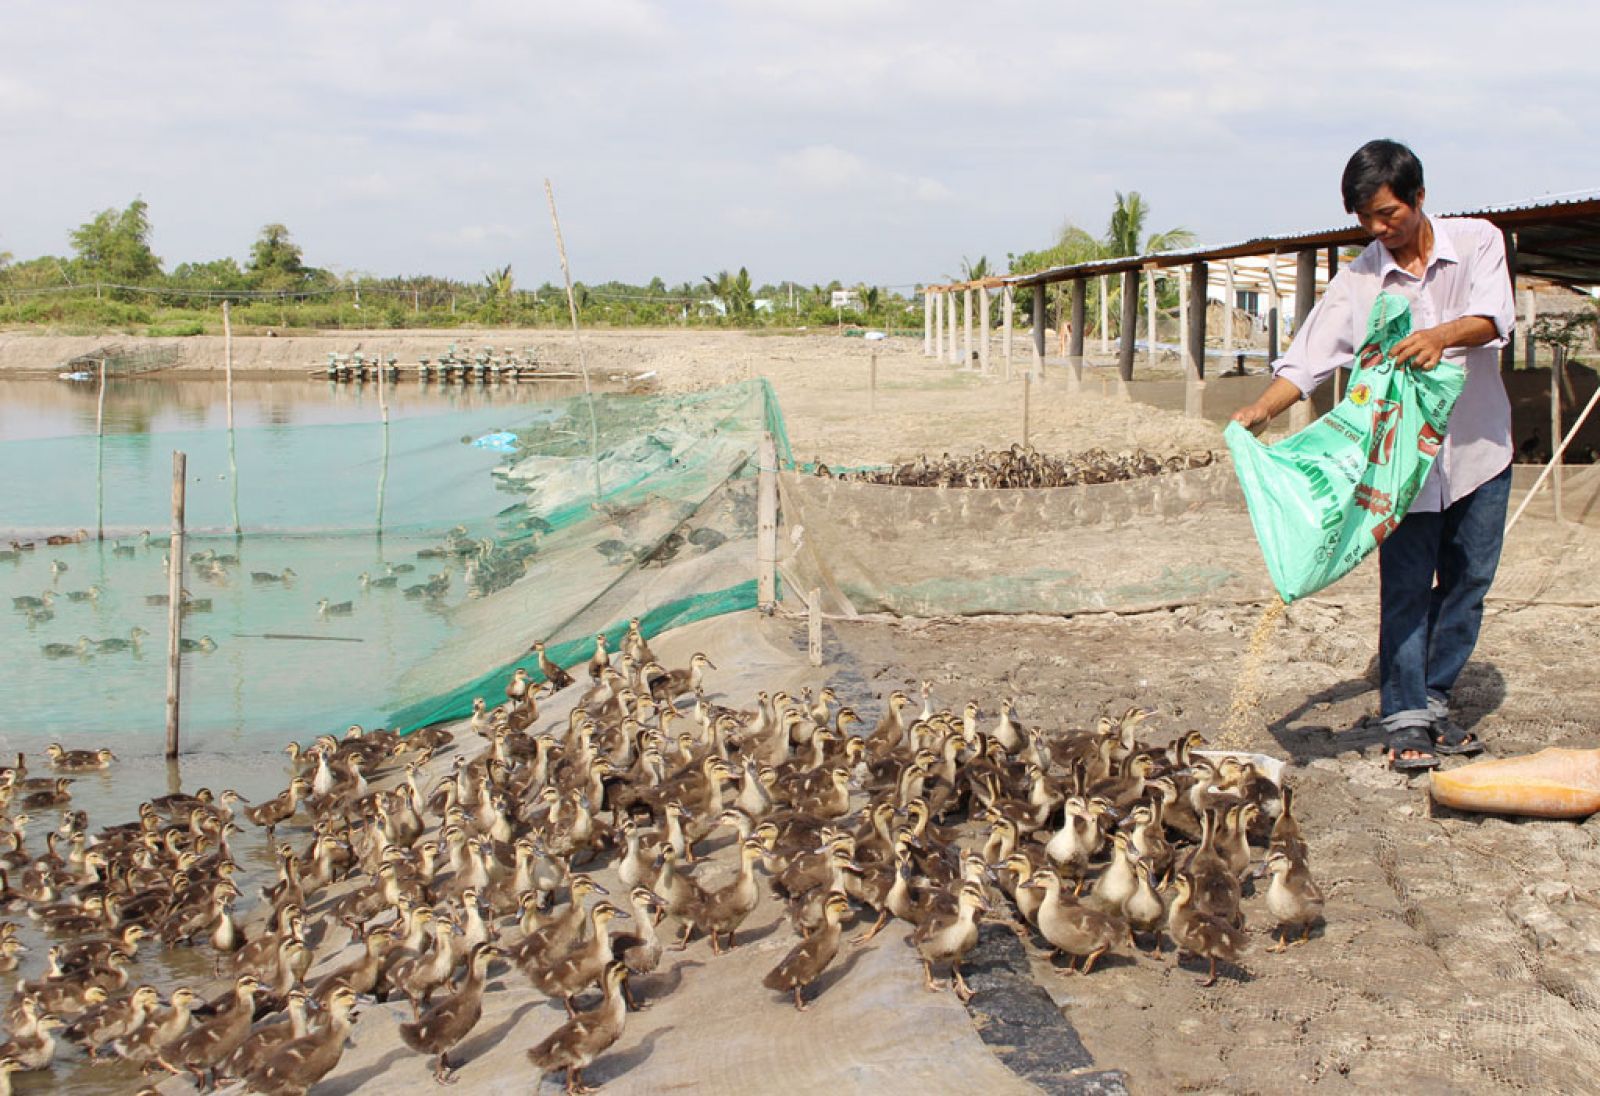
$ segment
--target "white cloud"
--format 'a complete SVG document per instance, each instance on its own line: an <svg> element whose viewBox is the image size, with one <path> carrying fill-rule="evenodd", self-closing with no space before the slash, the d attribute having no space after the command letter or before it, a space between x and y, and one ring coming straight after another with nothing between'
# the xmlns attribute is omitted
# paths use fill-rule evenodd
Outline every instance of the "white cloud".
<svg viewBox="0 0 1600 1096"><path fill-rule="evenodd" d="M862 179L867 173L867 167L863 160L854 154L831 145L810 146L779 157L777 167L782 176L806 186L824 189L839 189Z"/></svg>

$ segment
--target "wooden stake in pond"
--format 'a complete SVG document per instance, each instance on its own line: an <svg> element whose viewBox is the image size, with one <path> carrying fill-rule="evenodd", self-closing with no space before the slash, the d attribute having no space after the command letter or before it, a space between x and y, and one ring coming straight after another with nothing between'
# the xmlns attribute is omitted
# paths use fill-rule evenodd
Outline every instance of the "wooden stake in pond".
<svg viewBox="0 0 1600 1096"><path fill-rule="evenodd" d="M174 450L171 494L172 512L172 530L169 543L168 588L168 638L165 757L175 759L179 751L181 639L182 615L182 582L184 567L184 549L186 453Z"/></svg>
<svg viewBox="0 0 1600 1096"><path fill-rule="evenodd" d="M233 363L230 302L224 300L222 307L225 347L226 414L229 443L229 467L233 528L236 538L242 531L238 503L238 474L236 457L233 374Z"/></svg>
<svg viewBox="0 0 1600 1096"><path fill-rule="evenodd" d="M820 588L812 587L807 596L808 634L808 653L810 664L818 667L822 665L822 626L821 593Z"/></svg>
<svg viewBox="0 0 1600 1096"><path fill-rule="evenodd" d="M593 397L579 325L578 314L568 260L555 203L552 185L548 177L545 181L545 189L563 273L573 335L589 413L591 452L595 497L598 502L602 494L600 472L598 461L598 429Z"/></svg>
<svg viewBox="0 0 1600 1096"><path fill-rule="evenodd" d="M103 516L103 429L104 411L107 376L107 360L103 357L100 362L99 383L97 402L97 540L104 541Z"/></svg>
<svg viewBox="0 0 1600 1096"><path fill-rule="evenodd" d="M1030 374L1023 374L1023 408L1022 445L1026 448L1029 443L1030 411L1031 395L1031 378Z"/></svg>
<svg viewBox="0 0 1600 1096"><path fill-rule="evenodd" d="M876 413L876 401L878 354L874 350L870 356L869 379L869 413Z"/></svg>

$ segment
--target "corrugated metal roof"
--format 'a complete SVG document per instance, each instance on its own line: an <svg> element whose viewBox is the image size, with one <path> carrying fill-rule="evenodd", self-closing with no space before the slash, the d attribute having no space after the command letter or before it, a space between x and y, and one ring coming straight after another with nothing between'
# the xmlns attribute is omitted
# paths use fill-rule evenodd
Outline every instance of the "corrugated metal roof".
<svg viewBox="0 0 1600 1096"><path fill-rule="evenodd" d="M1039 285L1092 276L1118 274L1151 266L1163 268L1256 255L1367 243L1370 237L1358 226L1348 226L1257 237L1233 243L1217 245L1202 245L1181 250L1099 260L1056 267L1036 272L986 280L987 284ZM1584 240L1600 239L1600 188L1555 196L1442 214L1446 217L1480 217L1509 228L1548 224L1553 226L1593 220L1594 227L1585 225ZM1572 280L1576 271L1566 270L1554 276ZM1600 267L1596 267L1592 278L1600 283ZM929 286L934 289L963 287L960 282L950 287Z"/></svg>

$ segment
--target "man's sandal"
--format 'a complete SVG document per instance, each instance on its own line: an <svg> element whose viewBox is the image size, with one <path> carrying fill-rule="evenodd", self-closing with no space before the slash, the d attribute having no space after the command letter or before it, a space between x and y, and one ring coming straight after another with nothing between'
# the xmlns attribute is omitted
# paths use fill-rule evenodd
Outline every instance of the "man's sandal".
<svg viewBox="0 0 1600 1096"><path fill-rule="evenodd" d="M1433 752L1440 755L1459 756L1470 756L1484 752L1485 746L1473 733L1459 726L1452 721L1446 719L1435 723L1431 731Z"/></svg>
<svg viewBox="0 0 1600 1096"><path fill-rule="evenodd" d="M1440 764L1434 740L1426 726L1412 726L1393 731L1387 735L1390 769L1400 772L1410 772L1436 769ZM1408 752L1424 755L1410 758L1402 756Z"/></svg>

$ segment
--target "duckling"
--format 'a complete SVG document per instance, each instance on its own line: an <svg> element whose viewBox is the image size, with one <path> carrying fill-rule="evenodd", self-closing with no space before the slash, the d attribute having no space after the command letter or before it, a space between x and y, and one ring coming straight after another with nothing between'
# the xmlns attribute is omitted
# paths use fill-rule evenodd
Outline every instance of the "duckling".
<svg viewBox="0 0 1600 1096"><path fill-rule="evenodd" d="M41 651L46 657L56 659L75 657L87 659L94 642L86 636L81 636L75 644L57 643L49 643L41 645Z"/></svg>
<svg viewBox="0 0 1600 1096"><path fill-rule="evenodd" d="M816 980L837 955L841 936L841 920L850 908L849 899L840 891L831 891L823 904L823 922L821 926L796 944L784 958L763 978L763 986L776 991L792 991L796 1009L803 1012L808 1009L803 996L803 989Z"/></svg>
<svg viewBox="0 0 1600 1096"><path fill-rule="evenodd" d="M978 937L977 919L980 913L989 910L989 905L979 885L967 882L959 890L957 910L953 913L941 911L933 913L912 933L909 941L919 952L925 970L925 988L932 992L939 992L941 987L935 984L932 971L934 962L949 962L952 974L952 985L957 996L964 1004L973 993L960 972L960 960L976 945Z"/></svg>
<svg viewBox="0 0 1600 1096"><path fill-rule="evenodd" d="M55 779L51 788L34 792L25 797L22 802L23 809L31 811L66 805L71 799L70 786L73 782L71 778L62 777Z"/></svg>
<svg viewBox="0 0 1600 1096"><path fill-rule="evenodd" d="M23 1070L23 1066L15 1057L0 1057L0 1096L12 1096L13 1089L9 1074Z"/></svg>
<svg viewBox="0 0 1600 1096"><path fill-rule="evenodd" d="M208 635L203 635L200 639L194 640L183 638L178 639L180 651L187 653L208 653L216 650L218 645L214 639Z"/></svg>
<svg viewBox="0 0 1600 1096"><path fill-rule="evenodd" d="M1280 791L1280 812L1271 829L1268 846L1269 854L1280 851L1294 861L1304 862L1307 858L1308 848L1298 822L1293 815L1293 788L1286 784Z"/></svg>
<svg viewBox="0 0 1600 1096"><path fill-rule="evenodd" d="M270 839L274 833L275 827L290 820L296 814L301 799L309 794L312 786L310 781L302 777L295 777L290 783L287 789L275 798L246 809L245 815L252 823L266 828Z"/></svg>
<svg viewBox="0 0 1600 1096"><path fill-rule="evenodd" d="M606 638L603 633L596 635L594 652L587 664L588 673L592 681L597 684L601 681L610 664Z"/></svg>
<svg viewBox="0 0 1600 1096"><path fill-rule="evenodd" d="M280 1018L263 1024L254 1030L237 1051L222 1065L221 1072L229 1076L248 1077L262 1068L276 1052L290 1043L307 1035L310 1029L307 1014L308 996L303 990L290 991Z"/></svg>
<svg viewBox="0 0 1600 1096"><path fill-rule="evenodd" d="M454 921L446 915L437 915L430 908L424 907L416 912L423 924L432 929L432 951L401 957L388 972L389 985L402 993L411 1001L414 1015L420 1016L421 1010L429 1004L432 994L442 985L446 984L456 964L451 941L455 931Z"/></svg>
<svg viewBox="0 0 1600 1096"><path fill-rule="evenodd" d="M198 995L189 987L179 987L172 993L167 1011L148 1017L142 1025L132 1031L115 1045L121 1056L136 1063L153 1061L165 1048L183 1035L189 1026L192 1008L200 1001Z"/></svg>
<svg viewBox="0 0 1600 1096"><path fill-rule="evenodd" d="M66 750L58 743L51 743L45 750L51 765L58 770L70 772L84 772L108 769L116 757L108 747L95 750Z"/></svg>
<svg viewBox="0 0 1600 1096"><path fill-rule="evenodd" d="M97 601L103 591L99 584L91 584L88 588L81 590L72 590L64 592L66 598L71 602L78 603L93 602Z"/></svg>
<svg viewBox="0 0 1600 1096"><path fill-rule="evenodd" d="M658 967L664 950L656 934L656 927L665 916L665 904L663 899L648 888L635 886L630 893L634 922L637 932L613 935L611 942L613 953L620 958L631 974L643 975L653 973ZM640 1007L628 985L624 983L624 992L628 998L630 1007L636 1010Z"/></svg>
<svg viewBox="0 0 1600 1096"><path fill-rule="evenodd" d="M1200 985L1208 987L1216 982L1216 965L1218 961L1233 963L1249 944L1244 931L1225 921L1194 907L1194 883L1188 874L1180 874L1174 882L1175 894L1168 912L1168 932L1177 947L1180 959L1185 952L1209 960L1209 977Z"/></svg>
<svg viewBox="0 0 1600 1096"><path fill-rule="evenodd" d="M488 966L495 959L504 958L507 954L496 946L485 943L476 946L468 962L467 973L462 985L449 997L431 1007L417 1021L399 1025L402 1040L414 1050L438 1056L434 1077L441 1084L453 1083L453 1073L448 1060L448 1052L467 1035L477 1023L482 1014L482 999Z"/></svg>
<svg viewBox="0 0 1600 1096"><path fill-rule="evenodd" d="M1313 925L1321 919L1324 906L1323 893L1311 876L1305 862L1295 860L1282 852L1272 852L1267 859L1266 868L1272 877L1267 894L1268 910L1276 920L1280 939L1269 951L1282 952L1288 945L1289 929L1299 927L1303 930L1297 944L1302 944L1309 939Z"/></svg>
<svg viewBox="0 0 1600 1096"><path fill-rule="evenodd" d="M1095 962L1123 936L1125 927L1118 918L1062 898L1060 877L1053 871L1045 870L1034 874L1027 886L1044 892L1044 898L1037 912L1037 924L1041 933L1056 951L1067 953L1069 970L1075 970L1075 958L1081 956L1085 959L1082 973L1089 974Z"/></svg>
<svg viewBox="0 0 1600 1096"><path fill-rule="evenodd" d="M317 612L320 617L340 615L353 615L353 602L349 601L331 604L328 598L321 598L317 606Z"/></svg>
<svg viewBox="0 0 1600 1096"><path fill-rule="evenodd" d="M244 974L236 978L232 1006L213 1019L179 1037L156 1056L156 1063L174 1074L191 1073L197 1085L203 1086L207 1071L214 1071L243 1044L250 1034L254 1015L254 996L260 984L253 974Z"/></svg>
<svg viewBox="0 0 1600 1096"><path fill-rule="evenodd" d="M397 575L387 575L374 578L367 572L363 571L358 576L358 583L363 588L392 589L398 586L399 579Z"/></svg>
<svg viewBox="0 0 1600 1096"><path fill-rule="evenodd" d="M527 1057L534 1066L546 1073L565 1069L568 1096L596 1091L582 1083L582 1071L620 1038L626 1021L627 1006L623 990L629 972L621 962L609 965L603 976L604 998L598 1007L578 1013L545 1039L527 1051Z"/></svg>
<svg viewBox="0 0 1600 1096"><path fill-rule="evenodd" d="M66 1036L85 1047L91 1061L98 1060L101 1049L123 1038L139 1028L159 1005L159 992L154 986L142 985L137 988L125 999L108 1002L101 1008L88 1012L65 1032Z"/></svg>
<svg viewBox="0 0 1600 1096"><path fill-rule="evenodd" d="M546 646L542 640L533 644L532 650L537 654L540 671L553 690L558 692L573 684L573 676L551 660L547 655Z"/></svg>
<svg viewBox="0 0 1600 1096"><path fill-rule="evenodd" d="M741 845L739 874L732 882L717 890L709 892L695 888L699 893L684 912L686 923L683 937L679 944L679 950L685 947L694 929L699 928L710 937L713 954L721 955L720 937L724 934L728 936L727 948L734 948L737 929L754 909L759 899L759 892L754 873L754 864L765 856L765 849L760 839L752 838Z"/></svg>
<svg viewBox="0 0 1600 1096"><path fill-rule="evenodd" d="M1096 880L1090 892L1088 904L1108 913L1120 913L1123 903L1135 891L1137 884L1133 863L1130 854L1130 841L1128 835L1118 832L1112 835L1113 849L1111 861Z"/></svg>
<svg viewBox="0 0 1600 1096"><path fill-rule="evenodd" d="M99 985L72 980L65 980L41 987L33 994L36 1005L42 1011L60 1016L65 1020L80 1016L92 1008L103 1005L109 997L107 990Z"/></svg>
<svg viewBox="0 0 1600 1096"><path fill-rule="evenodd" d="M352 1027L352 1015L357 995L346 987L339 987L330 998L326 1017L320 1030L294 1038L278 1049L259 1066L246 1075L249 1090L269 1096L302 1096L337 1065Z"/></svg>
<svg viewBox="0 0 1600 1096"><path fill-rule="evenodd" d="M1134 865L1135 889L1122 903L1122 914L1129 927L1129 942L1134 948L1138 947L1137 932L1156 934L1154 948L1159 953L1161 945L1158 930L1166 922L1166 907L1160 892L1155 888L1153 867L1148 863L1141 860Z"/></svg>
<svg viewBox="0 0 1600 1096"><path fill-rule="evenodd" d="M0 1045L0 1058L12 1059L21 1071L39 1070L48 1067L54 1056L56 1045L55 1033L66 1026L66 1022L57 1015L46 1013L39 1016L32 1033L25 1036L17 1033L10 1041Z"/></svg>

